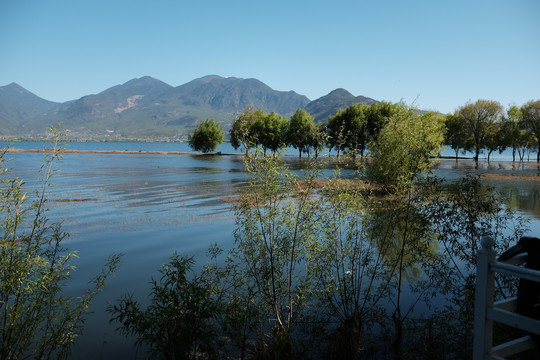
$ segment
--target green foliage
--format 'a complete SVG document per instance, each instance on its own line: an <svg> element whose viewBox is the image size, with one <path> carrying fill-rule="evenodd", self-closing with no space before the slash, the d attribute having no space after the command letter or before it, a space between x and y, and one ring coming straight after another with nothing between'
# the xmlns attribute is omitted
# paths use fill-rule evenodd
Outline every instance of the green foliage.
<svg viewBox="0 0 540 360"><path fill-rule="evenodd" d="M310 239L307 246L307 265L309 273L313 280L312 290L313 307L309 310L316 314L316 321L322 323L323 337L319 340L326 345L328 354L339 358L356 359L362 355L369 338L374 334L366 335L365 330L380 322L384 315L383 302L388 300L389 292L389 283L392 278L392 269L385 261L386 246L377 247L370 230L372 220L372 200L363 188L348 188L342 184L339 179L332 179L322 192L317 211L319 233Z"/></svg>
<svg viewBox="0 0 540 360"><path fill-rule="evenodd" d="M169 263L165 264L160 271L161 276L158 280L152 279L151 302L146 308L140 303L133 299L133 295L125 295L119 300L118 304L109 306L107 311L113 316L111 320L122 324L118 329L124 335L137 337L136 346L148 345L152 356L156 358L177 359L192 359L199 358L203 355L212 358L217 358L217 348L215 343L218 334L215 321L220 307L219 299L212 296L213 284L209 275L203 272L200 276L193 274L192 268L194 264L193 258L174 254L170 259Z"/></svg>
<svg viewBox="0 0 540 360"><path fill-rule="evenodd" d="M262 110L255 110L251 107L247 107L244 112L234 119L230 133L230 139L232 146L236 149L244 147L246 155L250 149L258 144L258 135L255 131L254 125L263 114Z"/></svg>
<svg viewBox="0 0 540 360"><path fill-rule="evenodd" d="M457 113L446 115L445 122L446 128L445 135L445 139L444 143L449 146L456 152L456 161L460 150L464 151L470 141L468 138L471 135L466 132L464 118Z"/></svg>
<svg viewBox="0 0 540 360"><path fill-rule="evenodd" d="M341 151L348 151L354 158L358 152L362 157L368 144L377 140L380 130L384 127L391 115L398 111L400 104L394 104L382 101L368 106L361 103L351 105L345 109L338 110L334 116L329 118L328 127L329 147L337 149L337 157Z"/></svg>
<svg viewBox="0 0 540 360"><path fill-rule="evenodd" d="M213 119L207 119L199 124L192 135L189 135L188 139L190 147L196 151L201 151L204 153L212 152L215 151L216 147L222 143L224 139L224 132L220 124Z"/></svg>
<svg viewBox="0 0 540 360"><path fill-rule="evenodd" d="M377 140L370 143L370 151L374 158L368 166L368 173L370 178L380 183L388 190L410 185L419 175L431 167L431 157L437 155L441 151L444 135L444 118L432 112L421 114L414 108L408 108L402 105L399 111L390 117L389 121L380 132Z"/></svg>
<svg viewBox="0 0 540 360"><path fill-rule="evenodd" d="M330 141L330 145L336 149L339 157L340 150L348 149L353 156L357 153L363 154L369 136L368 131L366 113L369 106L360 103L358 104L353 104L345 109L337 111L335 115L329 119L328 125Z"/></svg>
<svg viewBox="0 0 540 360"><path fill-rule="evenodd" d="M232 146L236 149L243 146L246 156L252 147L262 147L264 154L269 150L276 154L277 151L286 145L286 139L288 124L287 119L275 113L265 113L261 110L255 110L251 107L249 107L233 121L233 125L230 132Z"/></svg>
<svg viewBox="0 0 540 360"><path fill-rule="evenodd" d="M314 118L309 113L302 109L298 109L295 114L291 117L287 134L287 143L300 151L299 152L299 157L301 157L302 152L309 154L309 149L314 146L317 128L314 123Z"/></svg>
<svg viewBox="0 0 540 360"><path fill-rule="evenodd" d="M428 201L421 202L421 211L437 235L441 250L436 265L429 269L430 278L434 279L431 291L436 291L450 302L446 315L447 329L446 346L454 350L456 358L469 357L472 351L472 340L470 336L473 326L477 252L480 247L480 238L488 236L495 240L495 249L500 252L507 248L509 244L514 243L527 232L527 222L508 208L504 198L492 187L485 184L477 177L464 177L454 183L446 184L438 179L433 179L422 185ZM509 279L503 277L497 279L496 295L500 298L509 296L517 284Z"/></svg>
<svg viewBox="0 0 540 360"><path fill-rule="evenodd" d="M328 142L328 135L327 124L321 122L316 125L315 131L311 139L311 147L313 148L315 155L315 159L317 159L319 154L325 147Z"/></svg>
<svg viewBox="0 0 540 360"><path fill-rule="evenodd" d="M283 356L291 356L294 352L291 338L297 324L301 320L306 303L305 297L309 284L309 279L304 269L305 244L312 235L314 218L312 196L312 175L305 178L301 187L296 177L285 169L277 158L260 158L248 157L245 163L249 176L249 183L235 208L237 226L234 232L235 246L231 255L237 265L235 269L235 274L244 274L241 293L251 297L254 304L258 304L260 316L269 327L264 326L256 329L263 349L270 345L274 352Z"/></svg>
<svg viewBox="0 0 540 360"><path fill-rule="evenodd" d="M93 298L105 285L106 278L112 274L119 264L119 255L111 256L99 275L91 281L92 286L81 297L64 297L63 290L69 283L74 266L70 265L77 252L67 252L61 245L67 234L63 232L59 223L50 223L46 217L46 190L50 184L54 163L61 160L61 151L56 141L55 146L45 160L41 182L41 186L32 197L23 191L24 182L17 178L10 178L8 169L4 167L4 153L0 154L1 172L3 177L0 181L0 223L2 227L0 243L0 359L13 359L26 357L39 358L68 358L72 345L82 330L83 324Z"/></svg>
<svg viewBox="0 0 540 360"><path fill-rule="evenodd" d="M286 140L288 124L288 120L282 116L275 113L274 111L259 118L255 125L256 131L258 135L258 140L264 151L269 150L276 154L277 151L286 145Z"/></svg>
<svg viewBox="0 0 540 360"><path fill-rule="evenodd" d="M496 101L484 100L478 100L474 103L469 103L457 109L458 116L462 117L461 121L468 139L465 144L465 150L475 151L475 161L477 161L481 150L487 148L494 141L493 139L497 136L498 128L497 124L502 121L503 109L501 105Z"/></svg>
<svg viewBox="0 0 540 360"><path fill-rule="evenodd" d="M532 100L527 103L521 107L522 118L525 128L536 138L537 150L537 162L540 162L540 100L532 101Z"/></svg>

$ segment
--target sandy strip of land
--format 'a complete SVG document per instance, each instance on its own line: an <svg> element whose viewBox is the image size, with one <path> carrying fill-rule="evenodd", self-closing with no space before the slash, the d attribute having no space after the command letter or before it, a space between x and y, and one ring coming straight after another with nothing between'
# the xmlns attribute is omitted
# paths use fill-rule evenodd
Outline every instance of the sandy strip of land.
<svg viewBox="0 0 540 360"><path fill-rule="evenodd" d="M124 150L76 150L64 149L60 152L65 153L77 153L100 154L136 154L159 155L206 155L204 156L217 155L214 153L206 153L187 152L165 151L140 151ZM6 152L21 153L51 153L54 151L51 149L23 149L9 148ZM220 153L220 155L237 155L235 154L224 154Z"/></svg>
<svg viewBox="0 0 540 360"><path fill-rule="evenodd" d="M540 176L523 175L515 174L504 174L498 173L500 174L483 174L482 173L481 178L491 179L502 180L508 180L515 181L513 180L532 181L540 181Z"/></svg>

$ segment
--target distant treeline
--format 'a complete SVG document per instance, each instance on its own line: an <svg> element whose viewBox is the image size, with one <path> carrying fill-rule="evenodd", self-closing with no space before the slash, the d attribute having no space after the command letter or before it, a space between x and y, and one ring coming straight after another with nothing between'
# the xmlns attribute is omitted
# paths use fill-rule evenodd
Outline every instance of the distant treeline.
<svg viewBox="0 0 540 360"><path fill-rule="evenodd" d="M250 107L234 119L230 135L232 145L236 149L242 148L245 152L254 147L259 147L265 152L270 151L275 152L286 146L291 146L299 150L299 156L313 153L316 157L324 147L336 151L337 156L344 153L354 156L362 156L369 151L369 144L375 142L381 130L397 112L406 105L399 103L383 102L367 105L359 103L337 111L327 122L315 123L313 117L304 110L300 109L289 119L274 113L265 113L261 110L256 110ZM520 107L512 104L506 111L499 102L488 100L479 100L474 103L468 103L460 107L452 114L429 113L434 117L443 117L445 124L445 144L451 147L456 153L468 151L474 152L476 161L481 151L486 150L489 158L493 151L503 151L508 148L512 148L514 162L517 152L521 161L527 152L540 150L540 100L531 101Z"/></svg>

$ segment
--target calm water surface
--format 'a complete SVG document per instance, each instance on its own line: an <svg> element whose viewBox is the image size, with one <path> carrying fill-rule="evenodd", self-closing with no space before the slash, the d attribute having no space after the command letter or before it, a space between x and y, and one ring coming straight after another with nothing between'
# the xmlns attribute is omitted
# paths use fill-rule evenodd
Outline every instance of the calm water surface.
<svg viewBox="0 0 540 360"><path fill-rule="evenodd" d="M235 195L244 182L242 156L214 156L122 154L65 154L62 162L58 167L60 174L52 179L56 186L48 189L49 207L48 217L53 221L62 221L64 230L71 234L65 243L70 249L78 252L79 257L76 261L77 271L67 291L72 294L79 294L85 289L88 279L96 275L105 258L112 253L123 253L122 266L93 304L94 315L88 317L83 335L74 348L74 358L144 358L144 354L137 354L130 341L114 332L115 324L109 324L105 309L108 302L113 302L125 293L133 293L136 299L144 300L150 288L149 281L174 252L193 255L201 266L205 259L205 251L212 242L226 249L233 245L234 216L227 198ZM512 207L531 220L531 235L540 235L540 181L489 180L510 199ZM517 172L539 177L539 168L532 166L517 166L507 163L493 162L489 165L483 163L477 170L471 161L443 161L435 171L436 175L455 180L465 173ZM80 150L189 151L187 144L171 143L69 143L66 148ZM26 180L28 193L37 186L36 175L43 162L43 153L10 153L8 157L15 159L10 164L13 174ZM43 149L43 143L18 142L12 144L12 148ZM228 143L218 149L225 153L235 152ZM303 165L290 158L293 168L300 170ZM353 176L350 170L344 176ZM0 142L0 148L8 144ZM331 169L324 174L331 175Z"/></svg>

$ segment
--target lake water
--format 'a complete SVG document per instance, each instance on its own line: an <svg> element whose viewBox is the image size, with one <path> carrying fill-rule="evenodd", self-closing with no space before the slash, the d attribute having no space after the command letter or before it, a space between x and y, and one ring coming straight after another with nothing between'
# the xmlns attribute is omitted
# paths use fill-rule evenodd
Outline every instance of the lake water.
<svg viewBox="0 0 540 360"><path fill-rule="evenodd" d="M58 167L61 173L53 178L54 186L48 190L49 219L62 221L64 230L70 233L70 238L64 243L72 250L77 250L79 257L75 263L77 270L68 292L72 294L80 294L86 286L86 281L96 275L105 258L112 253L123 253L122 265L115 277L109 279L106 290L96 298L92 308L94 312L86 321L84 334L74 348L74 358L144 358L143 354L137 354L131 340L126 340L114 331L116 324L109 324L105 309L108 302L113 302L125 293L133 293L136 299L144 300L150 287L149 280L174 252L192 255L202 264L208 246L214 242L226 249L232 245L235 220L227 198L235 195L244 181L242 157L238 155L214 156L123 154L82 154L64 154L63 162ZM540 235L540 183L535 181L488 180L510 198L513 207L530 220L531 235ZM538 167L531 165L517 165L498 161L511 160L511 153L493 154L495 162L481 163L478 170L471 161L461 160L457 163L452 160L443 161L435 171L436 175L455 180L466 172L475 173L526 173L532 176L540 176ZM67 150L191 151L186 143L78 143L67 143ZM14 175L26 180L28 193L36 186L37 172L42 164L44 153L9 153L7 157L15 159L9 164ZM43 148L43 143L17 142L10 145L14 148L33 149ZM288 160L295 170L301 171L303 163L291 156ZM235 152L229 144L223 144L219 150L226 154ZM0 149L8 144L0 142ZM350 170L344 176L353 176ZM297 154L293 148L289 153ZM444 154L454 155L451 151Z"/></svg>

